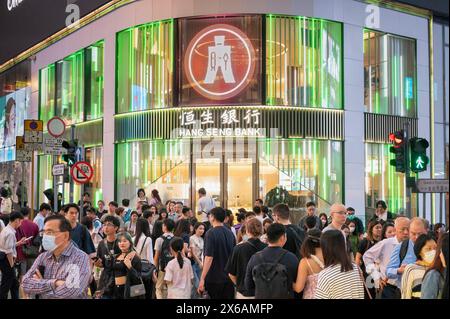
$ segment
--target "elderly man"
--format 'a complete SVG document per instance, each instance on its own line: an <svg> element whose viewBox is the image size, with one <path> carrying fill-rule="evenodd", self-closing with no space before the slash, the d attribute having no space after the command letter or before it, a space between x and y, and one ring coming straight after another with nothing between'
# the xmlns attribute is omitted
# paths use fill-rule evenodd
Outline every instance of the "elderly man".
<svg viewBox="0 0 450 319"><path fill-rule="evenodd" d="M395 279L387 279L386 269L391 257L393 251L398 244L408 239L409 235L410 220L405 217L398 217L395 221L395 235L394 237L383 240L367 250L363 256L364 263L368 274L371 274L375 282L379 282L379 286L382 290L381 299L395 299L396 296L399 297ZM379 270L376 270L376 262L379 266Z"/></svg>
<svg viewBox="0 0 450 319"><path fill-rule="evenodd" d="M396 280L396 287L399 289L401 286L401 278L404 271L405 267L409 264L415 263L417 259L414 250L414 246L415 242L419 236L423 234L427 234L426 222L423 218L416 217L411 220L409 232L409 239L405 240L401 243L397 244L392 252L389 263L386 268L386 272L387 278ZM396 297L399 297L399 290L396 290Z"/></svg>
<svg viewBox="0 0 450 319"><path fill-rule="evenodd" d="M70 233L72 228L68 220L64 216L56 215L48 217L45 221L44 232L42 244L46 252L39 255L31 268L24 277L23 282L23 288L25 293L31 295L39 295L41 299L87 299L87 290L91 275L90 261L88 255L81 250L77 248L71 239Z"/></svg>

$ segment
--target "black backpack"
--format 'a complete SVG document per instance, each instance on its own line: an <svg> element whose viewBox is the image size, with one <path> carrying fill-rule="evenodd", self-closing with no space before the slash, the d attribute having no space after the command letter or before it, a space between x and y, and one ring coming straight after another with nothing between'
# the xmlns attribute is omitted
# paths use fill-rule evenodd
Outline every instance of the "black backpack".
<svg viewBox="0 0 450 319"><path fill-rule="evenodd" d="M172 240L173 236L161 236L162 240L163 238L163 243L162 243L159 261L159 270L163 271L164 272L167 265L173 258L173 257L170 251L170 241Z"/></svg>
<svg viewBox="0 0 450 319"><path fill-rule="evenodd" d="M274 262L267 262L262 255L262 251L257 253L255 258L257 258L261 263L254 267L252 274L255 285L255 299L288 299L291 297L289 293L291 289L288 286L288 273L285 265L280 264L280 261L288 251L284 250Z"/></svg>
<svg viewBox="0 0 450 319"><path fill-rule="evenodd" d="M292 254L293 253L300 259L302 258L301 251L301 247L303 243L305 237L305 233L300 227L291 224L286 226L286 235L289 236L293 236L295 241L295 253L293 250Z"/></svg>
<svg viewBox="0 0 450 319"><path fill-rule="evenodd" d="M148 260L144 259L141 258L141 277L143 281L149 282L153 282L153 275L156 271L156 267ZM147 239L149 237L145 237L144 242L141 249L139 253L139 256L141 256Z"/></svg>

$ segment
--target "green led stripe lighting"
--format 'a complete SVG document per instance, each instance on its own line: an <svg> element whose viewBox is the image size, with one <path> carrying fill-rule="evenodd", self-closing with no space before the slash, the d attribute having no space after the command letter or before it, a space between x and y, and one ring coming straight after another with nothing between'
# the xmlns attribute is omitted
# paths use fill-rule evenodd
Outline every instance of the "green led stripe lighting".
<svg viewBox="0 0 450 319"><path fill-rule="evenodd" d="M174 20L170 19L137 26L122 31L117 34L117 113L124 113L169 107L172 103L173 85L173 76Z"/></svg>
<svg viewBox="0 0 450 319"><path fill-rule="evenodd" d="M342 70L342 24L327 20L293 16L280 16L271 14L266 16L266 49L267 55L266 59L267 85L266 90L267 94L266 105L285 105L320 108L335 108L339 109L343 108L342 101L343 89L341 80Z"/></svg>
<svg viewBox="0 0 450 319"><path fill-rule="evenodd" d="M104 41L100 41L88 47L78 51L40 70L39 75L39 94L40 98L39 109L40 119L46 122L55 115L63 118L67 125L81 123L87 120L101 119L103 115L104 81L104 72L103 68L104 64ZM85 96L90 96L89 100L85 99ZM89 56L88 60L85 56Z"/></svg>

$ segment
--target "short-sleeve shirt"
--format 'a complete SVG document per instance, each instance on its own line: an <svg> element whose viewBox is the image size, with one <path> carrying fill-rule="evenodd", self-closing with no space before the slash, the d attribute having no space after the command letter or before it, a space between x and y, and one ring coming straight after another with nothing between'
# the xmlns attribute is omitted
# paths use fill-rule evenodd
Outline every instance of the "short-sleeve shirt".
<svg viewBox="0 0 450 319"><path fill-rule="evenodd" d="M155 251L161 251L163 242L164 241L162 237L170 237L168 236L174 237L173 233L166 233L164 234L160 237L156 239L155 244Z"/></svg>
<svg viewBox="0 0 450 319"><path fill-rule="evenodd" d="M190 299L192 287L192 280L194 276L190 260L183 256L183 266L181 269L178 262L176 258L172 259L167 265L165 269L165 273L164 280L172 282L168 286L168 299Z"/></svg>
<svg viewBox="0 0 450 319"><path fill-rule="evenodd" d="M203 260L204 246L204 240L202 237L198 237L195 235L194 235L190 237L190 247L195 247L197 254L197 258L202 261Z"/></svg>
<svg viewBox="0 0 450 319"><path fill-rule="evenodd" d="M225 283L230 281L228 274L225 270L225 267L228 260L236 243L235 237L229 228L225 226L220 226L209 229L205 236L205 256L212 257L214 258L209 271L205 279L205 283Z"/></svg>
<svg viewBox="0 0 450 319"><path fill-rule="evenodd" d="M232 254L228 261L226 266L225 271L230 274L237 277L236 280L237 291L245 296L250 296L247 292L245 288L245 276L248 263L250 259L255 253L264 249L267 245L263 243L257 238L252 238L245 242L241 243L235 246Z"/></svg>
<svg viewBox="0 0 450 319"><path fill-rule="evenodd" d="M16 236L16 230L8 224L2 231L0 234L0 252L2 252L6 254L10 254L15 258L17 257L16 244L17 243Z"/></svg>
<svg viewBox="0 0 450 319"><path fill-rule="evenodd" d="M39 228L39 231L43 230L44 226L45 217L40 214L40 213L34 218L33 222L37 224Z"/></svg>

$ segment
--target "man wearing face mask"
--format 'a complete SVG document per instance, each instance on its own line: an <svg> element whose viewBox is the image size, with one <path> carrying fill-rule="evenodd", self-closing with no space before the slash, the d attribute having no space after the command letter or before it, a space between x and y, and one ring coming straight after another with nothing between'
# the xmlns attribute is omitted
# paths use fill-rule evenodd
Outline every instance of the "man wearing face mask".
<svg viewBox="0 0 450 319"><path fill-rule="evenodd" d="M70 233L72 228L69 222L65 217L58 215L54 215L46 218L45 222L43 239L42 244L46 252L40 254L29 271L25 275L23 281L23 288L25 293L31 295L39 295L41 299L86 299L91 272L90 263L88 255L76 247L70 238Z"/></svg>

